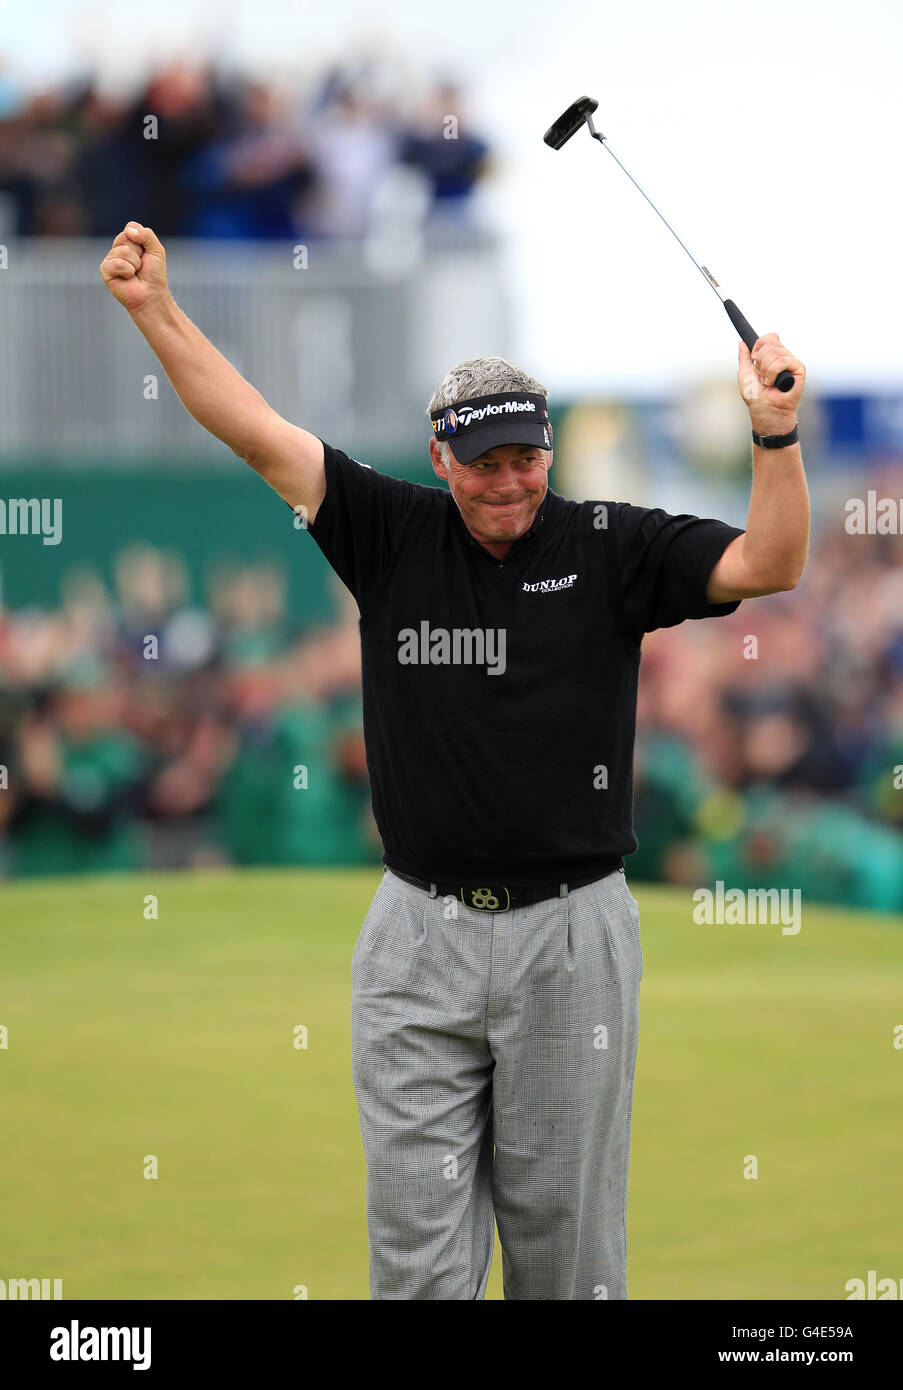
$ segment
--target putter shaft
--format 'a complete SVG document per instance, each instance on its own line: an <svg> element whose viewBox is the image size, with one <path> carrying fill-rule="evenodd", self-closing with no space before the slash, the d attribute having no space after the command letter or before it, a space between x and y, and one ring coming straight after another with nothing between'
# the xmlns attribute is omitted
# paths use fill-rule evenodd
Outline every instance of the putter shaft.
<svg viewBox="0 0 903 1390"><path fill-rule="evenodd" d="M601 143L608 152L657 214L713 290L722 304L725 302L718 289L718 283L707 269L699 263L668 221L617 156L602 133L595 130L591 112L584 118L592 136Z"/></svg>
<svg viewBox="0 0 903 1390"><path fill-rule="evenodd" d="M708 269L698 262L667 220L611 149L602 133L595 130L592 115L599 103L593 98L585 96L575 101L553 124L545 133L544 142L557 151L576 133L584 122L593 138L602 144L660 218L710 286L722 304L735 329L751 352L759 336L733 301L722 297L717 281ZM782 392L790 391L794 385L794 378L791 372L782 370L773 385Z"/></svg>

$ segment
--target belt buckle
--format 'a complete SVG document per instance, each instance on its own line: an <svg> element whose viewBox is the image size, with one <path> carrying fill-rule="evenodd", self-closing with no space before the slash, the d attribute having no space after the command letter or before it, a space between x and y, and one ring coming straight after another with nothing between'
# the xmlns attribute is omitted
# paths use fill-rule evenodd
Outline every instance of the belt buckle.
<svg viewBox="0 0 903 1390"><path fill-rule="evenodd" d="M459 895L463 903L474 910L479 911L497 912L509 910L511 904L510 893L507 887L497 885L493 887L459 888Z"/></svg>

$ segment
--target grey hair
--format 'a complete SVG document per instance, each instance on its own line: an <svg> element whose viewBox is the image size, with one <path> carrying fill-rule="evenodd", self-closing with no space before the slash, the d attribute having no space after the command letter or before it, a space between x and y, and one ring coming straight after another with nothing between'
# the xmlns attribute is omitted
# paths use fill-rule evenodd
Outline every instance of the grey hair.
<svg viewBox="0 0 903 1390"><path fill-rule="evenodd" d="M458 402L481 396L511 391L520 391L548 395L547 389L527 372L501 357L487 356L468 360L450 369L434 392L427 407L428 417L435 411L453 406ZM448 440L436 441L442 460L447 466L450 462L450 452Z"/></svg>

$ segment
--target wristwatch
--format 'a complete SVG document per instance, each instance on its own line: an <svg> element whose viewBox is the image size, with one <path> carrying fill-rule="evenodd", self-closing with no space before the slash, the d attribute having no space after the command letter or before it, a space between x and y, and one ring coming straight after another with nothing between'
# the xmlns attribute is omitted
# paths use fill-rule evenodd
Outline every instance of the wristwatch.
<svg viewBox="0 0 903 1390"><path fill-rule="evenodd" d="M798 421L791 432L780 435L759 435L753 430L751 435L755 445L768 449L779 449L797 443L799 439Z"/></svg>

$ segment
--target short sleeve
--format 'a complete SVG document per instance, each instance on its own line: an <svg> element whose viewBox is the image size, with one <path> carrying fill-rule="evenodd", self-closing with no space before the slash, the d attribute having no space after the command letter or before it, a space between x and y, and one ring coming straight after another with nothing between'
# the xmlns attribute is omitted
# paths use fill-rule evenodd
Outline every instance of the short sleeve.
<svg viewBox="0 0 903 1390"><path fill-rule="evenodd" d="M336 573L352 594L361 610L377 596L393 565L405 521L415 506L417 489L416 484L380 472L358 461L323 441L326 491L309 533Z"/></svg>
<svg viewBox="0 0 903 1390"><path fill-rule="evenodd" d="M648 509L617 502L609 508L610 524L614 534L617 574L624 624L631 630L640 634L694 619L727 615L737 610L740 601L712 604L705 595L711 572L728 544L744 531L715 519L704 519L688 514L673 516L660 509Z"/></svg>

